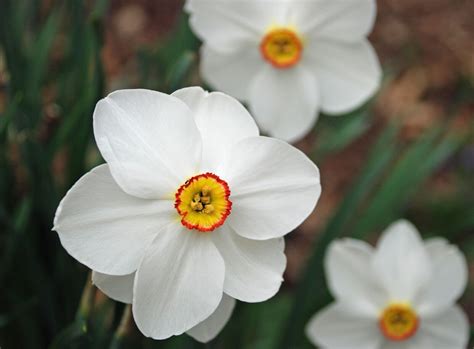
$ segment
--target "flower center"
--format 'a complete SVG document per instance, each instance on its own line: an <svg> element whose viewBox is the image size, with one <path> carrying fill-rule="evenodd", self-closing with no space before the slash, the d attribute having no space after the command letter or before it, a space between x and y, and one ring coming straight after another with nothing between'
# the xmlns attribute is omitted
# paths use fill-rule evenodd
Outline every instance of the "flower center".
<svg viewBox="0 0 474 349"><path fill-rule="evenodd" d="M189 229L196 229L203 232L208 232L212 231L223 224L228 215L230 214L232 203L229 199L230 191L227 183L212 173L205 173L193 177L186 181L177 191L175 195L175 207L181 217L181 223Z"/></svg>
<svg viewBox="0 0 474 349"><path fill-rule="evenodd" d="M277 28L269 31L264 37L260 44L260 48L263 58L277 68L288 68L298 63L301 58L303 48L303 44L299 36L294 30L287 28Z"/></svg>
<svg viewBox="0 0 474 349"><path fill-rule="evenodd" d="M419 328L419 320L417 315L410 305L402 303L394 303L385 308L382 313L379 320L379 327L386 338L395 341L400 341L405 340L413 336Z"/></svg>

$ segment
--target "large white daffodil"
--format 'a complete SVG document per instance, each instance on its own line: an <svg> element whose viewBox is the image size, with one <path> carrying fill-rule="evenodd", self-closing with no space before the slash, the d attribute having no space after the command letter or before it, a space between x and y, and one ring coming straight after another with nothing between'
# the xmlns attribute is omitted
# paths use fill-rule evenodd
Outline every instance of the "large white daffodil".
<svg viewBox="0 0 474 349"><path fill-rule="evenodd" d="M363 241L349 239L333 242L328 251L325 263L328 285L336 301L312 318L306 330L308 336L313 343L323 348L332 349L465 349L469 338L469 325L465 314L455 303L462 294L467 284L467 263L461 252L442 238L434 238L423 242L416 228L407 221L398 221L389 227L384 233L375 249Z"/></svg>
<svg viewBox="0 0 474 349"><path fill-rule="evenodd" d="M204 43L201 52L201 75L209 84L243 101L247 102L261 129L273 136L289 141L296 141L308 133L316 122L319 110L331 114L343 114L365 103L378 89L381 77L381 68L377 57L366 37L372 29L376 15L376 0L187 0L186 8L190 15L190 24L193 30Z"/></svg>
<svg viewBox="0 0 474 349"><path fill-rule="evenodd" d="M57 210L54 225L63 246L73 257L96 272L95 281L98 285L124 282L107 293L120 300L131 303L136 324L145 335L159 340L188 331L197 338L208 340L230 314L234 298L246 302L260 302L272 297L279 289L286 263L282 236L294 229L313 211L321 191L318 169L302 152L282 141L259 136L256 124L243 106L233 98L221 93L208 93L199 88L186 88L169 95L147 90L125 90L114 92L97 104L94 114L94 134L99 149L107 164L98 166L80 179L68 192ZM97 281L101 274L119 277L114 280Z"/></svg>

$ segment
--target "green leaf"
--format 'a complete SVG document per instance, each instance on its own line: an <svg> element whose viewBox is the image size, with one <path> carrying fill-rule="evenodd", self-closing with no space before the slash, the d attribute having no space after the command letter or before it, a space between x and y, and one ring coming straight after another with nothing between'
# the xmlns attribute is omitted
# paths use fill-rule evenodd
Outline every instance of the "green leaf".
<svg viewBox="0 0 474 349"><path fill-rule="evenodd" d="M323 116L323 120L319 121L315 128L318 136L317 137L318 142L313 152L312 157L318 159L320 163L327 155L340 150L347 146L367 131L370 125L370 121L368 120L371 114L367 108L363 108L349 115L343 116Z"/></svg>
<svg viewBox="0 0 474 349"><path fill-rule="evenodd" d="M175 64L171 67L168 73L167 80L167 89L170 93L175 91L183 86L188 74L196 60L196 56L193 52L189 51L185 51L177 60Z"/></svg>
<svg viewBox="0 0 474 349"><path fill-rule="evenodd" d="M59 10L54 10L49 16L44 26L38 35L30 52L28 58L30 63L28 66L29 70L28 75L28 81L26 93L27 93L27 98L35 99L40 97L40 87L42 80L44 77L49 64L48 59L50 51L56 35L59 29L60 19L61 14Z"/></svg>
<svg viewBox="0 0 474 349"><path fill-rule="evenodd" d="M371 199L369 205L359 216L352 229L352 235L359 238L364 238L373 230L378 230L383 228L402 215L402 211L406 206L410 198L415 194L427 177L451 155L457 150L462 143L458 140L448 138L443 140L438 145L436 139L439 135L441 129L436 129L417 142L405 152L395 165L390 171L386 179L384 179L380 188Z"/></svg>
<svg viewBox="0 0 474 349"><path fill-rule="evenodd" d="M65 328L56 336L51 344L48 348L51 349L80 349L85 348L90 346L92 342L87 333L87 324L84 322L75 322Z"/></svg>

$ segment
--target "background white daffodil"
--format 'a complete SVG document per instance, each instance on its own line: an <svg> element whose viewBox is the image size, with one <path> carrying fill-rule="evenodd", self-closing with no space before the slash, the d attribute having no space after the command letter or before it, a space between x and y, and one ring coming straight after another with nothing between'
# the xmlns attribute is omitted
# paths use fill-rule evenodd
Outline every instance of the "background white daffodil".
<svg viewBox="0 0 474 349"><path fill-rule="evenodd" d="M467 283L467 266L465 258L459 250L444 239L436 238L423 242L417 230L411 223L402 220L391 225L383 234L375 249L363 241L348 239L333 242L328 251L325 265L329 289L337 301L314 316L307 327L306 332L312 342L324 348L333 349L465 349L469 338L469 325L466 315L455 303L463 293Z"/></svg>
<svg viewBox="0 0 474 349"><path fill-rule="evenodd" d="M148 90L124 90L114 92L97 104L94 114L94 134L99 149L107 164L98 166L80 179L65 196L57 210L54 226L65 249L77 260L99 273L119 277L111 280L95 277L96 283L107 290L107 282L123 284L106 293L119 300L132 303L133 316L138 327L146 336L161 339L186 332L205 341L217 333L231 311L233 298L246 302L259 302L271 298L279 289L286 263L282 236L294 229L312 212L321 192L318 169L301 151L281 141L259 136L257 126L243 106L233 98L221 93L208 93L200 88L186 88L169 95ZM130 292L131 276L134 272L132 296Z"/></svg>
<svg viewBox="0 0 474 349"><path fill-rule="evenodd" d="M188 0L187 5L192 29L203 42L201 53L201 73L205 81L216 88L247 102L261 129L271 135L292 142L299 140L309 132L317 120L319 111L331 114L340 114L348 112L366 102L378 89L381 78L381 70L377 56L366 37L372 29L376 15L376 0L243 0Z"/></svg>

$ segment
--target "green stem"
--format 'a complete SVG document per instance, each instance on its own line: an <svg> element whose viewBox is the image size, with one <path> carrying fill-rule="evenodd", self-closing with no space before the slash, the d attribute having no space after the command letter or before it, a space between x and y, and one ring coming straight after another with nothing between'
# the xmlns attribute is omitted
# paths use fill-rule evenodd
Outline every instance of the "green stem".
<svg viewBox="0 0 474 349"><path fill-rule="evenodd" d="M133 323L132 308L130 304L127 304L123 312L120 323L115 332L113 338L112 342L109 349L118 349L126 346L124 344L130 336L133 331Z"/></svg>

